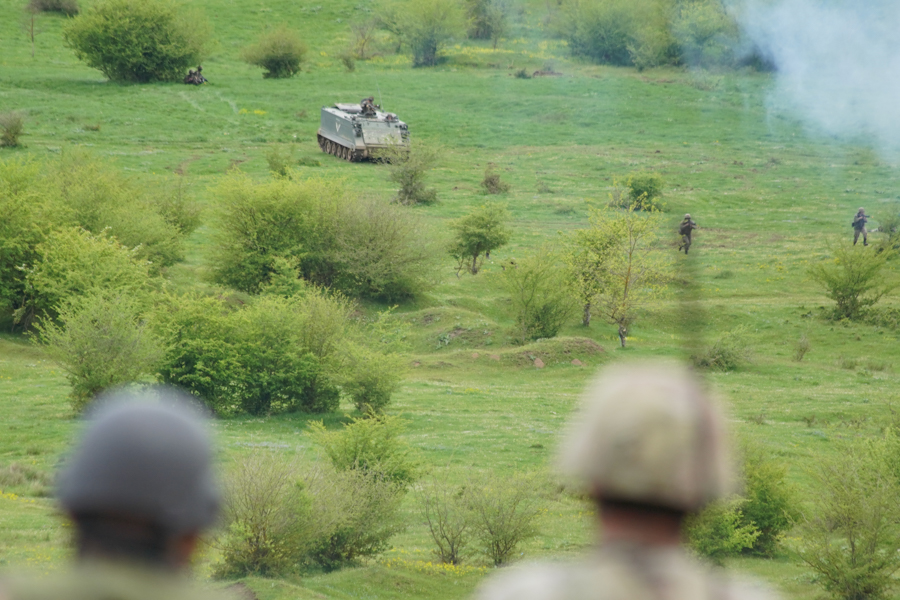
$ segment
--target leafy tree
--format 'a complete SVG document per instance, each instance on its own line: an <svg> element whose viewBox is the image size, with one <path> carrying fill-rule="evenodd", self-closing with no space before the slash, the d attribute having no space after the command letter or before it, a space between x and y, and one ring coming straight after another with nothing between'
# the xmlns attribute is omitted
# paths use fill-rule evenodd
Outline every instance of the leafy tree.
<svg viewBox="0 0 900 600"><path fill-rule="evenodd" d="M786 481L787 470L784 465L768 457L758 448L749 448L744 451L743 470L744 489L743 496L746 500L741 508L742 516L741 524L754 526L759 533L748 550L754 554L773 557L786 531L790 529L799 518L795 489Z"/></svg>
<svg viewBox="0 0 900 600"><path fill-rule="evenodd" d="M88 66L98 69L111 80L141 82L180 80L189 66L197 64L203 56L210 29L205 19L194 13L187 12L169 0L101 0L69 23L62 32L65 42Z"/></svg>
<svg viewBox="0 0 900 600"><path fill-rule="evenodd" d="M521 543L537 534L536 521L542 511L542 502L537 492L538 482L534 474L520 474L509 477L491 477L487 479L473 479L469 481L466 490L466 503L472 514L474 532L481 545L481 550L492 563L497 566L507 563Z"/></svg>
<svg viewBox="0 0 900 600"><path fill-rule="evenodd" d="M400 186L397 192L396 201L403 205L431 204L437 201L437 191L433 188L426 188L426 176L428 171L432 169L437 161L439 153L436 148L424 146L420 144L410 144L409 146L397 145L392 146L381 152L379 158L387 162L390 174L389 179Z"/></svg>
<svg viewBox="0 0 900 600"><path fill-rule="evenodd" d="M576 309L567 286L565 269L561 269L556 256L549 248L543 248L534 255L505 268L503 274L504 286L511 299L511 305L518 330L518 337L522 343L534 339L555 337L566 321Z"/></svg>
<svg viewBox="0 0 900 600"><path fill-rule="evenodd" d="M491 40L495 49L499 41L506 33L508 29L509 4L505 0L466 0L466 14L469 22L468 37L472 39Z"/></svg>
<svg viewBox="0 0 900 600"><path fill-rule="evenodd" d="M41 209L42 197L35 185L39 174L40 164L35 161L30 161L16 158L0 162L0 213L3 217L0 221L0 310L5 311L18 308L25 293L25 274L20 267L31 264L38 259L37 245L46 237L43 225L46 221Z"/></svg>
<svg viewBox="0 0 900 600"><path fill-rule="evenodd" d="M282 25L275 29L262 35L256 43L243 51L242 58L249 64L264 68L263 78L288 78L300 71L300 66L308 49L297 33Z"/></svg>
<svg viewBox="0 0 900 600"><path fill-rule="evenodd" d="M419 500L422 514L437 549L433 552L443 564L460 564L467 555L475 525L473 515L466 503L465 489L434 476L429 483L422 486Z"/></svg>
<svg viewBox="0 0 900 600"><path fill-rule="evenodd" d="M458 275L461 270L465 269L473 274L477 274L485 258L490 252L503 246L509 241L510 233L507 223L508 213L505 207L495 204L484 204L474 209L468 214L450 223L449 227L455 233L448 252L458 261Z"/></svg>
<svg viewBox="0 0 900 600"><path fill-rule="evenodd" d="M94 290L85 295L70 297L57 307L57 321L45 319L37 325L36 338L47 347L48 354L63 367L71 386L70 398L75 412L81 412L98 393L106 389L139 380L154 373L163 353L161 342L149 329L142 315L142 304L128 295L118 291Z"/></svg>
<svg viewBox="0 0 900 600"><path fill-rule="evenodd" d="M590 218L591 228L596 230L601 239L615 240L604 259L596 265L603 274L604 285L595 297L592 308L596 308L596 313L610 324L617 325L621 346L625 347L628 328L637 317L640 311L657 299L665 292L669 260L658 246L659 219L657 215L641 215L630 209L618 214L609 214L593 209Z"/></svg>
<svg viewBox="0 0 900 600"><path fill-rule="evenodd" d="M866 248L854 246L845 241L828 247L834 258L815 265L808 270L812 279L826 288L826 296L837 303L832 314L834 319L855 319L861 317L865 309L874 305L886 294L893 290L898 284L884 272L894 254L891 248L879 253L869 252Z"/></svg>
<svg viewBox="0 0 900 600"><path fill-rule="evenodd" d="M568 284L583 308L582 323L585 327L590 325L592 314L591 309L606 286L608 274L605 265L619 238L611 228L598 228L596 219L592 219L591 227L575 231L571 236L563 258L568 270Z"/></svg>
<svg viewBox="0 0 900 600"><path fill-rule="evenodd" d="M465 34L466 22L464 8L459 0L406 0L384 10L381 15L381 21L387 29L395 33L402 42L409 47L413 55L413 67L436 66L441 48L455 37L460 37Z"/></svg>
<svg viewBox="0 0 900 600"><path fill-rule="evenodd" d="M701 67L732 66L735 59L734 50L738 45L738 25L727 12L723 3L715 0L694 0L677 4L671 23L671 30L679 46L682 61L688 65Z"/></svg>
<svg viewBox="0 0 900 600"><path fill-rule="evenodd" d="M399 388L402 378L405 360L399 354L377 351L360 344L349 344L345 347L348 357L341 370L341 386L344 392L351 397L358 410L365 414L376 414L382 412L389 402L393 393Z"/></svg>

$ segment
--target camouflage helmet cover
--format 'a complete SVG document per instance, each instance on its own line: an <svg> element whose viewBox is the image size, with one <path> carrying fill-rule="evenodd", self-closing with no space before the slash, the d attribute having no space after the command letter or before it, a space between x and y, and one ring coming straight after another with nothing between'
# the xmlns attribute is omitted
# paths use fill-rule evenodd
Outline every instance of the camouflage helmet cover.
<svg viewBox="0 0 900 600"><path fill-rule="evenodd" d="M561 469L588 487L587 491L598 498L647 504L692 512L732 491L733 473L726 441L724 419L694 376L684 369L668 365L653 364L607 367L585 390L581 411L572 422L560 453Z"/></svg>
<svg viewBox="0 0 900 600"><path fill-rule="evenodd" d="M141 393L119 392L98 400L98 408L90 418L85 432L57 481L58 499L69 514L110 514L145 519L174 534L200 530L213 524L218 512L220 497L211 466L211 447L202 419L187 403L183 394L168 389Z"/></svg>
<svg viewBox="0 0 900 600"><path fill-rule="evenodd" d="M864 207L860 207L858 210L859 213L864 213L865 211Z"/></svg>
<svg viewBox="0 0 900 600"><path fill-rule="evenodd" d="M689 214L685 214L684 219L690 219L691 217L691 215Z"/></svg>

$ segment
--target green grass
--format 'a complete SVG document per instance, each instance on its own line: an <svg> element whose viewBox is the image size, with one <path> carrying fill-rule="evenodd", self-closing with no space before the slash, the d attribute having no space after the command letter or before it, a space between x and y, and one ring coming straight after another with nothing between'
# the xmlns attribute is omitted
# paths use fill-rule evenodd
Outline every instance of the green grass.
<svg viewBox="0 0 900 600"><path fill-rule="evenodd" d="M215 222L217 180L235 166L260 179L268 176L265 154L273 145L294 147L296 158L319 161L321 166L297 167L302 176L340 179L358 192L390 197L394 191L382 165L345 163L322 154L315 143L319 107L372 95L408 123L416 141L441 147L442 159L430 177L442 200L436 206L413 209L437 227L487 199L478 187L488 162L493 162L512 191L498 197L513 214L514 237L477 276L457 276L449 256L431 293L396 309L409 328L409 377L389 409L408 421L407 438L431 470L454 482L473 472L507 473L522 469L551 469L555 440L585 381L599 365L626 357L683 357L688 342L711 343L718 335L744 325L753 362L732 373L708 376L729 404L735 431L761 443L785 464L806 498L812 494L807 469L835 451L836 440L873 435L899 418L896 376L900 361L897 330L823 321L819 314L828 301L806 274L809 264L825 256L825 240L850 234L849 219L861 204L877 219L898 210L897 169L864 147L839 143L806 130L797 117L767 108L772 76L747 72L712 76L669 69L640 72L570 62L559 42L541 40L542 3L525 3L516 15L513 33L496 51L478 44L448 48L446 62L434 69L411 69L408 57L386 54L347 73L337 57L350 36L347 22L366 16L372 7L343 0L320 4L276 0L263 4L202 0L218 41L204 68L208 86L112 84L79 63L60 41L63 17L38 15L35 58L21 23L20 1L0 0L0 45L0 108L26 112L26 149L0 151L0 159L16 156L51 158L64 147L83 145L147 185L168 185L181 176L205 208L203 226L189 239L187 260L167 272L177 289L203 286ZM511 342L511 322L498 280L501 260L522 255L585 223L588 206L604 206L608 192L631 171L652 169L662 174L675 255L675 226L686 211L700 223L691 256L676 255L675 277L694 279L702 299L702 322L686 323L679 286L631 328L630 348L618 349L615 328L597 321L587 330L573 320L558 339L516 348ZM0 347L0 470L15 462L51 473L79 427L68 405L65 375L22 336L2 335ZM477 568L456 573L432 566L428 540L412 493L404 507L409 526L384 556L354 569L287 580L247 580L263 600L293 597L465 598L484 574ZM7 487L0 496L0 564L58 569L68 558L67 533L50 499L32 495L40 486ZM215 423L221 466L260 446L313 459L318 455L305 432L309 416L293 415L259 419L233 419ZM289 80L262 80L261 71L238 61L239 51L272 21L298 28L311 48L304 72ZM560 495L549 499L539 535L522 549L525 558L576 554L594 539L585 506ZM738 559L728 566L769 579L791 598L813 598L818 592L806 568L787 555L776 560ZM539 69L549 58L565 76L524 80L511 76L518 68ZM792 360L798 340L805 333L812 347L802 362ZM330 427L344 420L341 414L325 418ZM534 369L537 356L548 366Z"/></svg>

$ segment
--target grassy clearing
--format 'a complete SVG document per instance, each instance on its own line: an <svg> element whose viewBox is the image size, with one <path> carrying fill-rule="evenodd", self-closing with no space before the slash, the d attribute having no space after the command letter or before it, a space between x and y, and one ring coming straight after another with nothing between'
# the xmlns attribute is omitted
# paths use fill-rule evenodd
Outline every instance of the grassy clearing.
<svg viewBox="0 0 900 600"><path fill-rule="evenodd" d="M346 73L337 57L349 38L348 22L369 15L370 5L341 1L321 5L276 1L261 5L202 0L219 41L203 72L212 82L206 86L109 84L60 45L61 16L38 15L35 59L21 22L19 1L0 0L0 43L0 110L23 110L26 116L25 148L0 150L0 156L52 157L65 146L86 146L142 182L171 185L180 177L205 206L204 224L189 240L187 259L166 274L178 290L205 286L209 241L215 229L215 183L234 166L260 178L268 177L265 153L273 147L293 148L296 159L320 166L297 166L302 176L342 179L362 193L389 197L394 192L381 165L345 163L322 154L315 143L319 107L373 95L408 122L416 139L441 148L442 159L430 178L442 202L415 211L437 226L486 200L478 185L490 161L512 189L499 197L513 214L514 237L477 276L457 276L449 256L431 293L396 309L409 328L409 377L389 410L409 421L407 436L428 466L450 481L461 481L473 470L504 474L520 469L551 469L554 441L584 382L598 365L625 357L685 355L687 344L708 344L720 333L744 326L753 362L731 373L708 376L730 405L735 430L763 444L788 465L791 479L809 495L807 468L834 450L835 439L873 435L900 418L896 379L900 358L897 331L865 325L823 322L819 315L827 299L805 274L810 263L823 257L825 239L850 234L849 221L858 206L865 205L876 220L898 209L897 169L865 148L835 142L805 130L795 117L766 108L771 77L753 73L714 75L663 69L640 73L570 62L559 42L541 40L542 4L522 4L511 35L495 50L474 43L450 47L441 67L412 70L408 57L385 54ZM631 329L630 348L619 351L614 328L597 321L587 330L573 320L556 340L511 346L512 325L498 281L500 264L585 223L588 205L604 206L608 192L631 171L651 169L662 174L675 253L675 224L689 211L700 224L690 258L678 255L676 277L697 283L704 322L687 324L680 286ZM56 569L67 560L66 531L46 495L49 477L78 427L67 404L65 376L24 338L0 335L0 564ZM434 565L412 494L405 507L409 527L384 557L353 569L290 580L247 580L263 600L292 597L466 597L483 574L480 564L455 572ZM313 459L318 454L305 433L310 416L292 415L261 419L234 419L215 423L222 467L257 446ZM298 29L311 49L303 72L290 80L263 80L260 71L239 61L240 50L271 22L285 22ZM591 542L590 516L584 506L563 497L550 497L538 536L524 547L524 557L574 554ZM772 560L739 559L728 566L766 577L791 597L810 598L818 594L806 569L790 556ZM564 76L524 80L512 77L516 69L539 69L550 59ZM794 360L796 345L805 334L811 349L801 363ZM330 428L346 419L339 414L324 419ZM4 478L14 469L31 475Z"/></svg>

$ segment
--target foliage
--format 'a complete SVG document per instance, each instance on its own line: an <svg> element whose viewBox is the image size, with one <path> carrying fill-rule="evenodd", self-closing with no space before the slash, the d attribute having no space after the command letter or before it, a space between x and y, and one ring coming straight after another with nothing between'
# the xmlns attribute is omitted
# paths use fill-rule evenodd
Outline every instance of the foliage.
<svg viewBox="0 0 900 600"><path fill-rule="evenodd" d="M354 418L340 430L328 431L321 421L310 423L310 433L314 441L321 446L337 471L357 470L367 475L382 478L394 484L406 486L412 483L417 475L418 463L410 446L400 438L406 425L400 418L384 415L371 415L367 417Z"/></svg>
<svg viewBox="0 0 900 600"><path fill-rule="evenodd" d="M754 527L758 533L752 545L747 550L754 554L770 557L774 555L784 535L800 517L797 505L796 490L786 481L787 471L785 466L768 457L758 448L747 448L743 458L744 502L741 507L742 518L741 525Z"/></svg>
<svg viewBox="0 0 900 600"><path fill-rule="evenodd" d="M380 21L388 30L396 34L405 46L409 47L413 55L413 65L418 68L437 65L441 48L452 39L464 35L466 22L464 10L459 0L405 0L381 12Z"/></svg>
<svg viewBox="0 0 900 600"><path fill-rule="evenodd" d="M848 600L887 598L895 584L893 575L900 567L900 516L896 499L898 492L895 437L891 434L886 438L866 443L845 444L840 453L832 458L819 457L814 473L816 492L812 497L812 507L804 518L801 557L819 576L819 581L834 598Z"/></svg>
<svg viewBox="0 0 900 600"><path fill-rule="evenodd" d="M0 221L0 309L4 312L19 308L26 291L25 274L20 267L33 264L38 258L37 246L44 239L46 219L41 208L42 197L35 185L41 167L38 162L15 158L0 162L0 213L3 217Z"/></svg>
<svg viewBox="0 0 900 600"><path fill-rule="evenodd" d="M663 183L662 176L654 172L640 172L629 174L626 179L625 184L629 191L628 196L630 203L626 208L633 208L634 210L651 211L662 210L662 205L659 199L662 195Z"/></svg>
<svg viewBox="0 0 900 600"><path fill-rule="evenodd" d="M466 15L469 22L467 36L472 39L485 40L491 40L495 49L499 41L507 32L509 28L509 14L510 8L506 0L466 0L465 5Z"/></svg>
<svg viewBox="0 0 900 600"><path fill-rule="evenodd" d="M361 60L367 60L372 57L374 50L378 25L378 20L374 18L370 18L360 22L355 23L351 25L351 33L352 39L349 51L349 55L354 59Z"/></svg>
<svg viewBox="0 0 900 600"><path fill-rule="evenodd" d="M682 61L688 65L706 68L715 67L732 67L735 60L734 50L738 45L738 26L728 14L723 3L711 0L693 0L677 4L671 24L672 33L679 46Z"/></svg>
<svg viewBox="0 0 900 600"><path fill-rule="evenodd" d="M896 212L898 207L894 206L889 213L879 220L878 232L882 233L878 245L879 252L886 249L893 250L900 250L900 213Z"/></svg>
<svg viewBox="0 0 900 600"><path fill-rule="evenodd" d="M659 225L658 215L641 215L630 209L618 214L609 214L595 209L590 212L590 225L600 240L611 240L612 245L595 266L603 275L603 284L590 308L599 316L609 323L617 326L621 346L625 347L628 328L642 310L665 293L669 260L657 245Z"/></svg>
<svg viewBox="0 0 900 600"><path fill-rule="evenodd" d="M419 496L420 508L428 527L429 533L436 546L435 555L444 564L460 564L467 554L473 531L473 515L468 509L465 489L451 484L434 476L431 481L423 486Z"/></svg>
<svg viewBox="0 0 900 600"><path fill-rule="evenodd" d="M17 111L8 111L0 113L0 147L18 147L20 144L20 138L24 133L24 117L22 113Z"/></svg>
<svg viewBox="0 0 900 600"><path fill-rule="evenodd" d="M541 500L537 493L538 482L536 475L519 473L511 477L494 477L470 480L466 489L466 502L472 513L474 532L481 545L481 550L496 567L509 561L519 544L537 534L536 521L542 510Z"/></svg>
<svg viewBox="0 0 900 600"><path fill-rule="evenodd" d="M67 46L90 67L98 69L111 80L141 82L182 80L185 69L201 61L209 34L209 27L205 19L194 13L190 13L168 0L102 0L91 5L87 11L71 21L63 30L63 37Z"/></svg>
<svg viewBox="0 0 900 600"><path fill-rule="evenodd" d="M281 177L289 177L290 168L297 163L293 156L293 146L286 153L282 153L276 145L266 151L265 156L269 170L272 174Z"/></svg>
<svg viewBox="0 0 900 600"><path fill-rule="evenodd" d="M448 251L458 262L457 275L463 268L473 274L477 274L484 259L490 252L507 244L510 237L510 231L507 223L509 216L505 207L497 204L484 204L475 208L466 215L450 223L449 228L455 233Z"/></svg>
<svg viewBox="0 0 900 600"><path fill-rule="evenodd" d="M760 533L752 523L746 523L742 513L745 500L735 497L712 503L698 514L688 517L686 525L688 544L695 552L721 565L723 558L738 554L746 548L751 548Z"/></svg>
<svg viewBox="0 0 900 600"><path fill-rule="evenodd" d="M323 412L337 409L338 390L327 368L327 358L316 353L317 349L305 343L309 334L310 313L300 299L264 296L242 310L232 311L219 299L192 297L168 298L156 315L157 327L167 344L167 352L160 368L160 374L164 381L184 388L201 398L216 414L229 415L244 412L255 415L294 411Z"/></svg>
<svg viewBox="0 0 900 600"><path fill-rule="evenodd" d="M300 71L300 66L307 52L307 48L300 38L299 34L282 25L262 35L257 42L243 51L242 58L246 62L264 69L263 78L288 78Z"/></svg>
<svg viewBox="0 0 900 600"><path fill-rule="evenodd" d="M97 394L106 389L137 381L146 376L154 374L163 353L162 344L149 329L141 314L143 308L139 302L122 291L95 289L82 296L71 296L56 307L59 323L47 318L38 324L35 337L46 346L48 355L64 368L71 387L70 397L74 411L81 412Z"/></svg>
<svg viewBox="0 0 900 600"><path fill-rule="evenodd" d="M866 248L844 241L828 246L833 258L810 267L809 272L810 277L826 289L826 296L837 304L832 313L832 319L857 319L863 316L864 310L876 304L885 295L896 287L896 283L884 272L894 251L888 249L879 253L869 252Z"/></svg>
<svg viewBox="0 0 900 600"><path fill-rule="evenodd" d="M191 234L199 227L201 220L201 210L199 206L188 194L187 187L183 177L179 177L172 188L156 195L151 204L152 209L160 215L166 223L175 228L179 235L183 238Z"/></svg>
<svg viewBox="0 0 900 600"><path fill-rule="evenodd" d="M55 318L57 309L63 301L85 294L93 290L105 290L140 298L154 285L146 263L136 260L135 253L107 236L105 231L96 236L81 228L65 228L51 232L35 249L36 257L32 267L25 269L25 299L14 315L15 322L27 327L35 317Z"/></svg>
<svg viewBox="0 0 900 600"><path fill-rule="evenodd" d="M27 10L32 13L45 12L57 12L71 17L77 15L80 11L79 5L77 0L29 0Z"/></svg>
<svg viewBox="0 0 900 600"><path fill-rule="evenodd" d="M431 204L437 202L437 191L433 188L426 188L426 173L433 168L437 161L439 153L436 148L424 146L417 144L410 144L409 146L395 145L381 152L380 158L388 164L390 180L400 186L396 198L397 202L404 205Z"/></svg>
<svg viewBox="0 0 900 600"><path fill-rule="evenodd" d="M358 344L346 345L348 359L342 368L341 379L341 386L344 392L349 395L360 412L366 414L374 414L381 413L390 401L392 394L399 388L402 378L405 361L403 357L397 354L377 351Z"/></svg>
<svg viewBox="0 0 900 600"><path fill-rule="evenodd" d="M700 354L690 357L696 367L723 372L732 371L738 368L743 364L750 360L750 352L748 342L746 338L746 329L741 326L729 332L724 333L709 346L702 350Z"/></svg>
<svg viewBox="0 0 900 600"><path fill-rule="evenodd" d="M592 222L591 227L574 231L569 238L563 260L567 268L568 285L583 308L582 324L586 327L590 325L592 314L592 305L596 303L601 293L606 288L608 274L606 270L606 263L617 246L618 236L612 228L595 226L599 223Z"/></svg>
<svg viewBox="0 0 900 600"><path fill-rule="evenodd" d="M576 308L567 285L566 270L560 267L557 256L548 248L542 248L534 255L505 268L502 275L504 286L511 299L511 307L518 331L517 336L521 343L537 339L555 337L564 324L572 315Z"/></svg>
<svg viewBox="0 0 900 600"><path fill-rule="evenodd" d="M489 163L485 170L484 177L481 183L481 187L489 194L499 194L508 192L510 188L509 184L502 181L500 175L494 169L493 163Z"/></svg>

